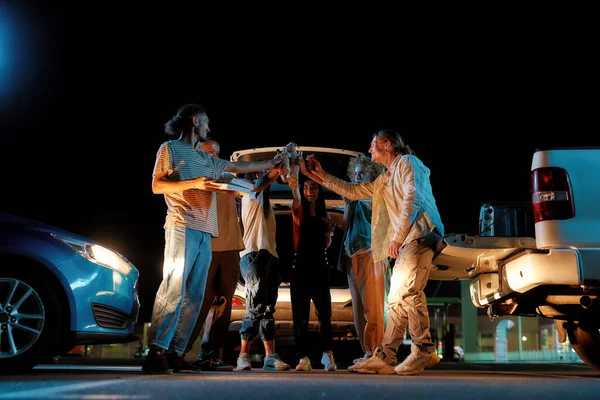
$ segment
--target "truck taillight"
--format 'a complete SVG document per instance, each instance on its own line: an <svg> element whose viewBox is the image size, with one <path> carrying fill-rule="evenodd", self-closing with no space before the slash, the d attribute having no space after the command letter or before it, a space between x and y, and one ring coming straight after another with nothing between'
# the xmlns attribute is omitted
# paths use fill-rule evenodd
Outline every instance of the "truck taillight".
<svg viewBox="0 0 600 400"><path fill-rule="evenodd" d="M232 307L237 308L235 307L240 308L245 307L245 300L237 296L233 296L232 301Z"/></svg>
<svg viewBox="0 0 600 400"><path fill-rule="evenodd" d="M534 221L537 222L549 220L561 220L573 218L575 214L570 181L567 173L563 168L549 167L536 169L532 171L531 180Z"/></svg>

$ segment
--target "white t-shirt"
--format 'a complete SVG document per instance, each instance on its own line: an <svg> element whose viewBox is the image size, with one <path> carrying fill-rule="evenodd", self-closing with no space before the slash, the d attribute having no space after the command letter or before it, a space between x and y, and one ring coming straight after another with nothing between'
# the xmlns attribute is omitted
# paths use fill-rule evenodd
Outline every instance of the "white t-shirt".
<svg viewBox="0 0 600 400"><path fill-rule="evenodd" d="M243 197L241 207L242 221L244 228L244 234L243 238L245 249L239 253L241 258L246 254L252 252L256 252L263 249L268 250L273 256L278 257L276 250L276 232L275 213L271 206L271 210L268 218L265 218L262 205L263 201L264 192L253 192L248 195Z"/></svg>

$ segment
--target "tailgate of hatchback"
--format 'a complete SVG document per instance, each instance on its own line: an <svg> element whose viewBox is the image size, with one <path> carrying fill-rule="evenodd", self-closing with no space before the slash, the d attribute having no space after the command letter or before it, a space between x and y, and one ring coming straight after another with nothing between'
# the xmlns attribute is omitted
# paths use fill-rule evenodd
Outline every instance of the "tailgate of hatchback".
<svg viewBox="0 0 600 400"><path fill-rule="evenodd" d="M471 236L464 234L445 235L439 246L433 260L433 267L430 274L429 279L434 280L460 280L467 279L481 273L498 272L498 261L503 259L519 251L536 248L535 238L529 237Z"/></svg>

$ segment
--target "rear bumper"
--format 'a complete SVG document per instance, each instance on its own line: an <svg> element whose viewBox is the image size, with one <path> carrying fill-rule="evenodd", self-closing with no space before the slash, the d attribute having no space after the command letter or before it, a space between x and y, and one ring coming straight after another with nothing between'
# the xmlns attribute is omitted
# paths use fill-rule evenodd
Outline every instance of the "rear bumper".
<svg viewBox="0 0 600 400"><path fill-rule="evenodd" d="M472 302L478 307L482 308L493 302L516 293L524 293L541 285L575 286L583 284L583 276L580 257L578 251L573 249L549 249L547 250L526 250L503 261L498 267L498 272L480 274L470 283L470 293Z"/></svg>

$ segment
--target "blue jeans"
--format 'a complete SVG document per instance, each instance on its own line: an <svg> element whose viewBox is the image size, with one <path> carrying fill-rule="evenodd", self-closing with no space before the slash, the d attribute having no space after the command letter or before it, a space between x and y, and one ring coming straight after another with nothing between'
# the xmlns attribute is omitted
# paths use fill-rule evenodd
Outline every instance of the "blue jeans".
<svg viewBox="0 0 600 400"><path fill-rule="evenodd" d="M274 256L266 250L260 250L257 252L252 252L244 255L240 261L240 271L245 282L246 296L246 312L242 321L242 326L240 330L240 335L243 340L252 341L258 334L264 342L265 341L273 340L276 332L274 319L275 307L278 295L278 291L281 280L278 265L278 258Z"/></svg>
<svg viewBox="0 0 600 400"><path fill-rule="evenodd" d="M163 278L156 295L153 309L149 344L168 350L183 354L199 315L204 295L211 258L211 234L181 227L172 227L165 230L165 246L163 272Z"/></svg>

